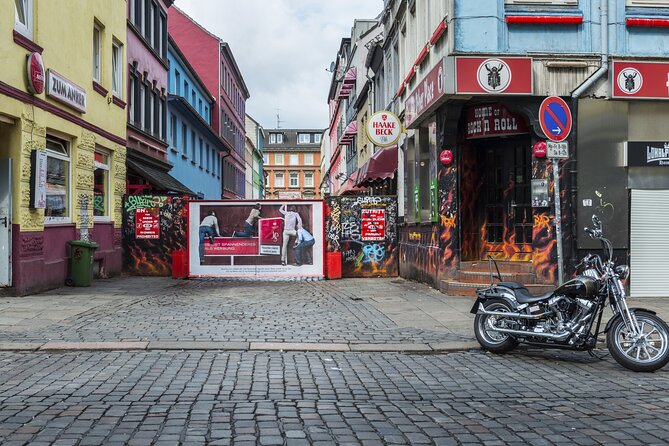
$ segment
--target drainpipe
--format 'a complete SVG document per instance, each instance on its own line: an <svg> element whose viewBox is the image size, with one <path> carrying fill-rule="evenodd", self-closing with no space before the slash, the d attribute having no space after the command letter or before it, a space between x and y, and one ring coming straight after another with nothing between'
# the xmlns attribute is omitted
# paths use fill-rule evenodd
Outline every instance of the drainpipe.
<svg viewBox="0 0 669 446"><path fill-rule="evenodd" d="M599 69L592 75L572 93L572 107L577 117L578 115L578 100L583 93L593 85L601 78L607 74L609 67L609 60L608 29L609 23L608 0L600 0L600 16L601 38L600 50L601 64ZM573 144L571 166L569 171L570 177L570 197L572 212L573 215L576 211L578 203L577 196L577 145ZM577 251L578 224L576 219L573 219L572 224L573 243L571 259L574 266L578 262ZM576 141L576 133L571 137ZM576 129L578 133L578 125Z"/></svg>

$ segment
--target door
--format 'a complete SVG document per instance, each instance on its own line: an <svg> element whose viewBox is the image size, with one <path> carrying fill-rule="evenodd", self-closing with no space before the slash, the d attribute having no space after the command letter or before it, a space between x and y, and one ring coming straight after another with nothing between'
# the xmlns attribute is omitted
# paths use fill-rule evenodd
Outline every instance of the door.
<svg viewBox="0 0 669 446"><path fill-rule="evenodd" d="M490 255L497 259L517 261L531 261L532 245L532 232L533 220L531 202L531 158L529 141L523 140L510 141L499 140L495 142L491 141L483 148L484 152L483 204L484 208L482 215L484 219L481 232L482 260Z"/></svg>
<svg viewBox="0 0 669 446"><path fill-rule="evenodd" d="M7 159L0 159L0 287L11 286L11 160Z"/></svg>

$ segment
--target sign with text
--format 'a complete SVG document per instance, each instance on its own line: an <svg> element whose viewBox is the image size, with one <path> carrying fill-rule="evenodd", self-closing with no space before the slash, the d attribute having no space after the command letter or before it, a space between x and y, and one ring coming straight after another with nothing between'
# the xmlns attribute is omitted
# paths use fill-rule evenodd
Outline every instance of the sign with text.
<svg viewBox="0 0 669 446"><path fill-rule="evenodd" d="M214 244L206 243L204 247L205 255L210 256L257 255L259 250L259 245L258 238L243 238L221 237L214 237Z"/></svg>
<svg viewBox="0 0 669 446"><path fill-rule="evenodd" d="M46 78L44 65L40 53L36 52L30 54L27 61L27 69L28 91L33 94L42 94L45 88Z"/></svg>
<svg viewBox="0 0 669 446"><path fill-rule="evenodd" d="M47 154L45 150L36 150L31 153L32 157L31 186L31 196L30 207L34 209L42 209L46 208L46 199L47 161Z"/></svg>
<svg viewBox="0 0 669 446"><path fill-rule="evenodd" d="M281 255L281 250L283 227L283 218L261 218L258 223L260 243L260 254L275 255Z"/></svg>
<svg viewBox="0 0 669 446"><path fill-rule="evenodd" d="M634 167L659 166L665 166L669 167L669 141L655 142L635 142L631 141L627 143L627 160L628 166Z"/></svg>
<svg viewBox="0 0 669 446"><path fill-rule="evenodd" d="M466 139L471 139L500 136L506 136L530 133L523 117L510 111L503 104L490 104L480 106L472 107L467 110L466 135Z"/></svg>
<svg viewBox="0 0 669 446"><path fill-rule="evenodd" d="M456 94L502 94L529 95L533 94L532 58L513 58L455 57L456 89Z"/></svg>
<svg viewBox="0 0 669 446"><path fill-rule="evenodd" d="M441 98L444 96L444 64L442 59L430 72L429 72L408 97L405 103L405 122L407 127L411 126L420 116Z"/></svg>
<svg viewBox="0 0 669 446"><path fill-rule="evenodd" d="M548 158L567 159L569 158L569 150L567 142L560 142L546 141L547 156Z"/></svg>
<svg viewBox="0 0 669 446"><path fill-rule="evenodd" d="M160 239L160 229L159 208L140 208L135 210L135 220L136 224L135 229L135 233L136 239Z"/></svg>
<svg viewBox="0 0 669 446"><path fill-rule="evenodd" d="M363 208L361 211L361 239L364 241L377 241L385 239L385 209L367 209Z"/></svg>
<svg viewBox="0 0 669 446"><path fill-rule="evenodd" d="M615 98L628 99L669 99L669 63L613 61L612 74L612 96Z"/></svg>
<svg viewBox="0 0 669 446"><path fill-rule="evenodd" d="M373 144L380 147L387 147L396 143L399 139L402 131L400 121L398 117L392 113L387 111L381 111L374 114L368 121L366 129L368 137Z"/></svg>
<svg viewBox="0 0 669 446"><path fill-rule="evenodd" d="M47 72L47 89L46 94L53 99L83 113L86 113L86 92L84 89L70 81L53 70L49 69Z"/></svg>

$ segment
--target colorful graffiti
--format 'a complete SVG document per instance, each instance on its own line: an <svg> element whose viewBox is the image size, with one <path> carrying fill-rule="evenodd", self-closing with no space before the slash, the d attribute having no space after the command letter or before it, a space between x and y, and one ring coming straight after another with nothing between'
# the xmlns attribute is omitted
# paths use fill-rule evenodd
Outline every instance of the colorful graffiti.
<svg viewBox="0 0 669 446"><path fill-rule="evenodd" d="M367 196L349 197L331 197L326 202L326 226L325 231L327 252L342 252L342 277L393 277L398 275L398 269L397 201L396 197ZM385 215L384 240L365 240L363 233L363 209L383 210Z"/></svg>
<svg viewBox="0 0 669 446"><path fill-rule="evenodd" d="M459 243L459 237L457 224L457 220L459 203L457 191L457 182L458 170L456 166L440 167L438 174L439 206L439 213L440 219L438 239L438 245L440 256L438 265L439 277L444 278L451 277L457 268L459 261L458 255Z"/></svg>
<svg viewBox="0 0 669 446"><path fill-rule="evenodd" d="M161 196L126 196L124 202L123 225L123 244L124 272L134 275L157 276L171 276L172 253L176 250L187 250L188 198ZM136 234L136 210L141 208L159 208L160 234L158 239L137 239Z"/></svg>
<svg viewBox="0 0 669 446"><path fill-rule="evenodd" d="M539 282L548 283L555 283L557 275L557 260L556 241L554 231L554 223L555 215L552 208L536 208L534 212L532 241L533 239L532 261L535 274ZM532 175L533 178L553 178L551 162L534 159ZM549 196L554 196L554 183L551 179L549 182Z"/></svg>

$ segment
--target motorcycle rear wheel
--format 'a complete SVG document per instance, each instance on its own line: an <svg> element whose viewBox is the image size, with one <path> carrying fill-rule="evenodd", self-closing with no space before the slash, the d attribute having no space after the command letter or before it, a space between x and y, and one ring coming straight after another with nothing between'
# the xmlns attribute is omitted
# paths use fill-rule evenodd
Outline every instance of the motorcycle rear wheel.
<svg viewBox="0 0 669 446"><path fill-rule="evenodd" d="M660 317L645 311L636 311L635 316L641 337L634 340L622 318L618 317L611 326L607 334L607 347L613 358L624 367L637 372L652 372L665 366L669 361L669 327Z"/></svg>
<svg viewBox="0 0 669 446"><path fill-rule="evenodd" d="M496 332L490 330L491 325L495 323L499 317L487 315L478 314L475 316L474 327L475 335L480 345L486 350L491 352L500 354L508 352L514 349L519 343L508 334ZM509 303L501 299L492 299L483 304L485 309L489 311L506 312L514 312Z"/></svg>

